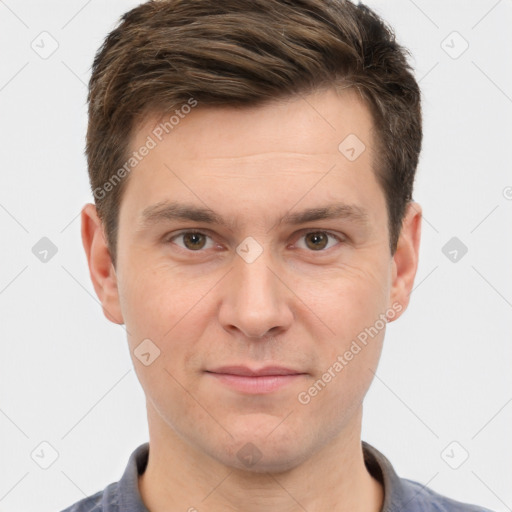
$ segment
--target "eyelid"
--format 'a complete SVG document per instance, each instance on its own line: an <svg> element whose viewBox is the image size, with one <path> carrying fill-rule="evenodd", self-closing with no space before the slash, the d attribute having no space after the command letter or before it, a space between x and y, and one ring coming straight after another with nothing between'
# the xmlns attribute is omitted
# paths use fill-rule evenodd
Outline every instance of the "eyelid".
<svg viewBox="0 0 512 512"><path fill-rule="evenodd" d="M190 229L184 229L170 235L168 234L163 237L164 243L171 243L175 239L186 234L199 234L207 237L214 242L214 238L212 235L210 230L206 229L188 228ZM181 249L185 251L191 253L198 252L204 252L204 249L196 251L188 250L178 246Z"/></svg>
<svg viewBox="0 0 512 512"><path fill-rule="evenodd" d="M305 228L303 229L298 231L297 233L302 236L306 234L315 233L324 233L329 235L334 238L338 239L340 241L344 241L346 240L346 236L342 233L335 232L328 229L316 228Z"/></svg>
<svg viewBox="0 0 512 512"><path fill-rule="evenodd" d="M304 235L315 233L322 233L326 234L330 237L335 239L338 243L337 245L341 244L346 242L347 240L346 236L340 233L336 233L329 230L323 229L307 228L302 229L298 233L297 239L301 239ZM327 253L329 250L335 248L331 246L329 249L325 249L316 251L312 250L308 252L315 253Z"/></svg>

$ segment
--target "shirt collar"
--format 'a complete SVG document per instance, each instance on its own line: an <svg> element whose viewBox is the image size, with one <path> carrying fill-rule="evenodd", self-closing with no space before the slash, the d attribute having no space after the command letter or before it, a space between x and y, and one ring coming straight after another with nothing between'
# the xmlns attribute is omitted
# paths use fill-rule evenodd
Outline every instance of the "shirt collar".
<svg viewBox="0 0 512 512"><path fill-rule="evenodd" d="M399 478L388 459L374 447L363 441L362 445L365 465L372 476L382 484L384 497L381 512L391 512L401 509L408 498ZM135 449L131 455L123 475L119 482L117 499L119 506L119 510L129 512L149 512L142 500L138 485L138 477L146 470L149 452L149 443L144 443ZM112 502L110 498L102 510L106 512L112 512ZM414 496L408 499L412 500Z"/></svg>
<svg viewBox="0 0 512 512"><path fill-rule="evenodd" d="M363 441L362 443L364 459L365 464L368 470L373 477L380 482L383 488L383 503L380 512L391 512L404 509L404 501L407 505L407 498L404 486L401 479L399 478L389 460L380 452L374 447Z"/></svg>

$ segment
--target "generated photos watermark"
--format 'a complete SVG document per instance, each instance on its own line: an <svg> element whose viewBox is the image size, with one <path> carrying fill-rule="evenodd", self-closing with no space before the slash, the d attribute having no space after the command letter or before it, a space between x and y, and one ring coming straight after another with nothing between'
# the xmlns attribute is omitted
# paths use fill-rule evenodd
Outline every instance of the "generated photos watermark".
<svg viewBox="0 0 512 512"><path fill-rule="evenodd" d="M368 344L369 338L373 339L380 332L384 329L388 321L393 319L397 313L402 312L403 306L396 301L385 313L381 313L372 326L366 328L358 334L355 340L353 340L348 350L337 356L336 360L329 366L319 379L312 384L308 389L300 392L297 397L300 404L306 405L326 387Z"/></svg>
<svg viewBox="0 0 512 512"><path fill-rule="evenodd" d="M94 197L98 200L104 199L108 193L112 191L150 152L162 141L164 136L172 131L191 111L199 103L194 98L190 98L187 103L183 104L179 109L175 109L174 114L169 117L168 120L158 123L151 133L137 150L133 151L132 154L120 168L100 187L95 188L93 192Z"/></svg>

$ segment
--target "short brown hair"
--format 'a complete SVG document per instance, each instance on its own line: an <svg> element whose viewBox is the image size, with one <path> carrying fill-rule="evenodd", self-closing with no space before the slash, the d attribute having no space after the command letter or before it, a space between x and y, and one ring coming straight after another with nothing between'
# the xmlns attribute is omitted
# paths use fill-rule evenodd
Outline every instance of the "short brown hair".
<svg viewBox="0 0 512 512"><path fill-rule="evenodd" d="M407 51L396 42L393 31L368 7L341 0L153 0L142 4L123 15L118 25L107 37L95 56L89 87L89 119L86 150L90 180L99 216L103 223L112 259L115 264L119 212L126 172L119 172L130 158L130 140L139 123L152 113L166 114L192 100L206 106L251 106L339 85L357 89L371 111L376 129L378 150L374 165L377 178L386 198L391 255L395 253L407 204L412 198L413 183L421 147L422 133L420 91L407 60ZM117 176L119 183L112 181Z"/></svg>

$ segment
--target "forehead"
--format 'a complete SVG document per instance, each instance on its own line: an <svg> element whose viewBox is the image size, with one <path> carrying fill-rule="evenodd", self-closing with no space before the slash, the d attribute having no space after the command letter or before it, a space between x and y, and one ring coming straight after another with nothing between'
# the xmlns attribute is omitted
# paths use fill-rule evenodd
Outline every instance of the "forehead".
<svg viewBox="0 0 512 512"><path fill-rule="evenodd" d="M151 206L178 199L213 210L223 209L228 215L246 210L251 205L267 216L269 203L277 210L287 211L299 200L301 209L322 207L322 197L332 203L342 199L344 203L357 205L364 189L374 184L372 164L374 158L373 125L370 112L354 90L346 90L341 93L329 90L254 107L206 107L199 104L180 116L152 116L135 130L130 149L136 152L151 140L151 149L130 174L121 207L128 201L130 205L129 213L132 220L138 223ZM334 193L338 187L341 197Z"/></svg>
<svg viewBox="0 0 512 512"><path fill-rule="evenodd" d="M150 115L143 124L135 128L131 146L137 148L150 134L157 144L173 139L174 154L181 159L206 159L228 158L261 155L263 159L265 153L328 154L338 154L340 144L349 134L358 138L371 153L373 145L373 121L369 109L356 91L352 89L329 89L316 91L308 95L302 95L276 100L262 105L238 107L202 105L199 101L193 109L184 104L175 108L176 115Z"/></svg>

